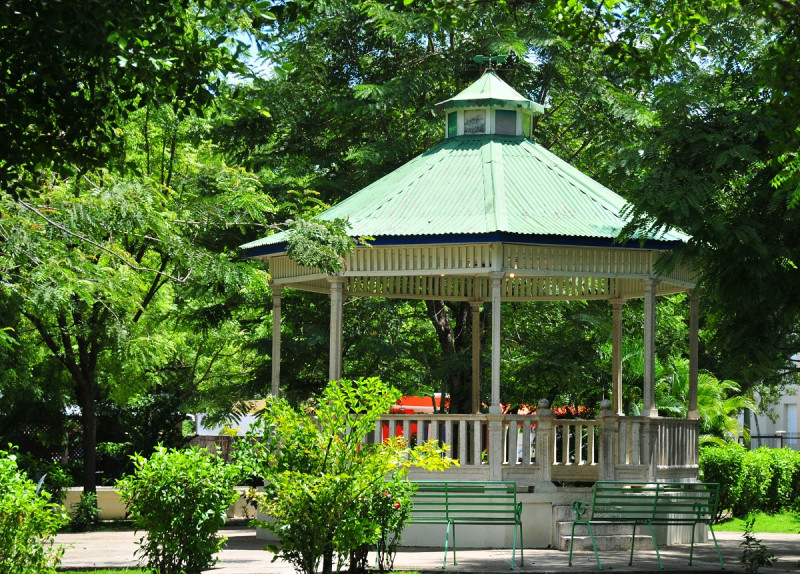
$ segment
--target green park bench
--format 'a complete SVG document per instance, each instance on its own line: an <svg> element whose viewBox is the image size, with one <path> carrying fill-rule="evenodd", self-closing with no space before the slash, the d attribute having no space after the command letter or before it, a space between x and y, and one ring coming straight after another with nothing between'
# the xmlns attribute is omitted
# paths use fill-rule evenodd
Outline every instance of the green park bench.
<svg viewBox="0 0 800 574"><path fill-rule="evenodd" d="M599 524L633 524L629 565L632 565L636 527L640 525L648 525L660 567L664 568L655 538L654 525L687 525L692 527L692 532L689 565L692 564L696 524L708 524L722 568L724 564L712 525L715 518L719 499L719 483L681 482L665 482L659 483L643 482L599 481L594 484L592 502L576 501L573 505L574 519L570 541L569 565L572 566L572 556L575 526L581 524L586 525L592 542L598 569L602 570L592 526Z"/></svg>
<svg viewBox="0 0 800 574"><path fill-rule="evenodd" d="M450 535L452 531L453 565L457 564L456 557L456 525L514 525L514 541L512 549L511 570L515 568L515 557L518 532L520 541L520 566L524 565L524 556L522 546L522 525L521 521L522 503L516 500L516 486L515 482L483 481L479 482L473 481L462 482L448 481L413 481L415 490L412 496L412 508L409 522L420 524L446 524L443 569L446 569Z"/></svg>

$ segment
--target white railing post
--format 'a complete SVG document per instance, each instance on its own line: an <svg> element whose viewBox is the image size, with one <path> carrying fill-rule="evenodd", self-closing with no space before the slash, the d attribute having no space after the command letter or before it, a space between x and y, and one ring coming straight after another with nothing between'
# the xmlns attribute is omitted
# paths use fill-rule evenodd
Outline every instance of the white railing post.
<svg viewBox="0 0 800 574"><path fill-rule="evenodd" d="M505 415L501 414L488 414L487 416L489 431L489 442L487 451L490 469L489 480L502 480L502 468L504 460L504 421Z"/></svg>
<svg viewBox="0 0 800 574"><path fill-rule="evenodd" d="M538 481L535 483L534 490L540 492L554 492L556 488L552 481L552 467L555 455L554 450L555 443L554 430L554 421L552 412L549 408L549 401L545 399L541 399L538 404L537 412L536 449L536 462L539 469Z"/></svg>
<svg viewBox="0 0 800 574"><path fill-rule="evenodd" d="M615 480L615 468L618 457L617 453L618 417L612 409L612 402L605 398L600 404L601 410L598 416L599 436L600 445L599 452L599 480Z"/></svg>
<svg viewBox="0 0 800 574"><path fill-rule="evenodd" d="M642 440L642 463L647 466L647 481L656 481L656 469L658 454L658 427L659 423L658 419L647 417L642 420L641 436Z"/></svg>

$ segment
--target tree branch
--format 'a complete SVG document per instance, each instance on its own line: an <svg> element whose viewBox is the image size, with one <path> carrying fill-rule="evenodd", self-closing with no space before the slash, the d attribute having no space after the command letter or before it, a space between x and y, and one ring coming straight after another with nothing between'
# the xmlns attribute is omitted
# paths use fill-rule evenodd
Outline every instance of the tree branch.
<svg viewBox="0 0 800 574"><path fill-rule="evenodd" d="M167 278L178 283L184 283L191 274L191 270L183 277L177 277L151 268L134 265L119 254L96 242L87 237L76 233L49 218L31 205L19 199L18 204L34 213L51 225L67 234L92 245L119 260L132 269L136 271L152 272Z"/></svg>

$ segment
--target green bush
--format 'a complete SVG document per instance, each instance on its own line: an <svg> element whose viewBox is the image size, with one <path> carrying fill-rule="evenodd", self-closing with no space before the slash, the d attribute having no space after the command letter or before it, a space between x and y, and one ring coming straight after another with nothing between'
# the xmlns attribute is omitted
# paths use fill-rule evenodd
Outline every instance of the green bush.
<svg viewBox="0 0 800 574"><path fill-rule="evenodd" d="M740 499L742 492L742 477L744 470L744 460L748 451L741 445L735 443L731 443L724 446L701 447L699 463L701 480L707 482L715 482L720 484L720 498L717 519L721 517L723 513L733 508L736 501Z"/></svg>
<svg viewBox="0 0 800 574"><path fill-rule="evenodd" d="M169 450L159 445L148 460L139 455L133 456L135 473L118 481L117 487L133 518L136 531L143 530L148 534L140 539L137 554L141 555L148 566L160 574L197 574L211 567L217 560L214 556L222 547L226 539L217 535L226 518L226 509L238 499L234 488L238 474L236 469L203 449Z"/></svg>
<svg viewBox="0 0 800 574"><path fill-rule="evenodd" d="M93 530L99 521L100 510L97 505L97 495L94 493L82 493L78 502L71 507L72 513L72 517L69 524L70 530L74 532L83 532Z"/></svg>
<svg viewBox="0 0 800 574"><path fill-rule="evenodd" d="M36 484L31 481L18 469L15 454L0 450L0 570L5 574L53 573L63 554L63 548L53 546L53 538L58 529L66 523L67 516L62 506L49 502L50 496L46 491L36 492Z"/></svg>
<svg viewBox="0 0 800 574"><path fill-rule="evenodd" d="M767 448L760 448L746 454L744 461L741 482L741 493L738 499L734 501L732 509L734 516L742 517L752 512L764 509L764 503L767 496L767 492L773 478L772 459Z"/></svg>
<svg viewBox="0 0 800 574"><path fill-rule="evenodd" d="M772 478L766 490L766 495L762 502L763 504L762 510L772 513L791 508L799 493L794 491L794 485L798 483L795 479L800 472L800 452L785 448L767 450L768 454L771 460Z"/></svg>
<svg viewBox="0 0 800 574"><path fill-rule="evenodd" d="M50 502L59 504L63 504L66 497L67 488L73 485L73 481L70 474L70 471L59 463L39 459L29 454L19 453L17 456L17 463L19 468L25 471L30 479L36 482L43 478L42 483L45 489L50 495Z"/></svg>
<svg viewBox="0 0 800 574"><path fill-rule="evenodd" d="M705 447L701 449L700 460L700 476L703 481L720 483L720 500L719 517L724 512L730 510L735 517L743 517L753 512L761 511L773 513L784 509L788 510L800 508L800 452L786 448L776 449L762 447L754 451L749 451L739 444L730 444L720 447Z"/></svg>
<svg viewBox="0 0 800 574"><path fill-rule="evenodd" d="M352 569L363 559L363 545L378 545L382 551L379 567L388 568L398 541L397 537L408 516L410 487L405 470L411 465L434 470L449 467L452 463L434 441L411 448L399 437L377 444L365 444L364 438L374 431L376 422L399 397L400 393L375 378L330 382L317 406L294 410L285 399L270 398L266 404L262 419L239 445L236 455L246 474L264 479L265 493L254 495L260 510L272 519L255 523L276 533L281 546L271 548L279 558L291 563L296 570L308 574L317 572L321 561L323 573L332 573L335 561L337 572L348 559Z"/></svg>

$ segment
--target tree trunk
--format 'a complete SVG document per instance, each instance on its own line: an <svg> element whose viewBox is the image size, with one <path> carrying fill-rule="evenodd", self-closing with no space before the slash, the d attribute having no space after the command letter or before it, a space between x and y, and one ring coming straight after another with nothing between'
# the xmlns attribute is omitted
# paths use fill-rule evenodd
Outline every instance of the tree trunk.
<svg viewBox="0 0 800 574"><path fill-rule="evenodd" d="M750 442L751 416L751 411L746 408L743 411L743 439L745 448L749 450L751 446Z"/></svg>
<svg viewBox="0 0 800 574"><path fill-rule="evenodd" d="M81 393L81 423L83 428L82 436L83 458L83 488L84 494L96 494L96 480L97 434L96 403L93 390L93 384L90 383L88 389Z"/></svg>
<svg viewBox="0 0 800 574"><path fill-rule="evenodd" d="M322 574L332 574L333 566L333 551L334 550L330 549L325 551L323 558Z"/></svg>
<svg viewBox="0 0 800 574"><path fill-rule="evenodd" d="M467 302L449 303L439 300L426 300L426 308L439 340L442 356L446 358L455 358L456 354L463 353L471 347L471 305ZM443 397L449 393L450 397L450 405L449 412L456 414L466 414L471 412L471 370L468 366L451 372L444 378L442 392Z"/></svg>

